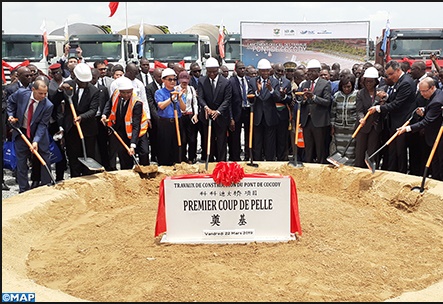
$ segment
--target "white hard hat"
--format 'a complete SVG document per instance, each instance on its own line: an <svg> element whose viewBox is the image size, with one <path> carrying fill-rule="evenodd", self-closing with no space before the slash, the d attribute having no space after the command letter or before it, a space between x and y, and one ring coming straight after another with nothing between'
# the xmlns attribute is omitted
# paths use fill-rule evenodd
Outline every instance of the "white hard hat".
<svg viewBox="0 0 443 304"><path fill-rule="evenodd" d="M134 88L131 80L128 78L124 76L120 77L116 80L117 88L120 90L129 90Z"/></svg>
<svg viewBox="0 0 443 304"><path fill-rule="evenodd" d="M316 59L311 59L307 64L307 69L313 68L317 68L321 69L321 63Z"/></svg>
<svg viewBox="0 0 443 304"><path fill-rule="evenodd" d="M257 69L270 69L272 68L270 63L268 59L263 58L258 62L257 67Z"/></svg>
<svg viewBox="0 0 443 304"><path fill-rule="evenodd" d="M92 79L92 72L90 66L85 63L79 63L75 66L74 70L74 74L77 79L82 82L90 82Z"/></svg>
<svg viewBox="0 0 443 304"><path fill-rule="evenodd" d="M161 78L164 78L168 76L177 76L174 70L170 68L167 68L162 71L162 75Z"/></svg>
<svg viewBox="0 0 443 304"><path fill-rule="evenodd" d="M218 60L215 58L211 57L207 59L205 64L206 66L206 68L211 68L216 67L218 68L220 66Z"/></svg>
<svg viewBox="0 0 443 304"><path fill-rule="evenodd" d="M370 67L366 69L364 74L363 77L364 78L376 78L376 80L379 76L378 71L375 67Z"/></svg>

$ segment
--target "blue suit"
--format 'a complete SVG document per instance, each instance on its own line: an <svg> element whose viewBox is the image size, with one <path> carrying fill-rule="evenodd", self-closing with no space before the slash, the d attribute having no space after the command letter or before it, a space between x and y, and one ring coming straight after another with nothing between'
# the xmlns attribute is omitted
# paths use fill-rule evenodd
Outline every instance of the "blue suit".
<svg viewBox="0 0 443 304"><path fill-rule="evenodd" d="M35 109L30 126L31 130L31 137L29 141L38 143L38 152L49 167L50 163L49 140L48 126L53 109L53 103L46 97L38 103ZM17 130L13 129L12 136L17 159L17 178L20 193L30 189L28 175L28 167L27 160L32 154L29 147L22 138ZM14 126L22 127L25 113L32 94L32 90L27 88L20 88L9 97L7 103L7 109L8 117L12 116L19 119ZM45 168L41 169L41 180L42 184L50 184L52 180L51 177ZM21 131L25 134L25 130Z"/></svg>

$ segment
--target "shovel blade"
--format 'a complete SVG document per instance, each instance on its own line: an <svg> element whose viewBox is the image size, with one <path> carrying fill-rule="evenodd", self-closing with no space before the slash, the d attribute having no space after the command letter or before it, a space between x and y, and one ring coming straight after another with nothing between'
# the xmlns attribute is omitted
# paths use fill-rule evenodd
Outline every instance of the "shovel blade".
<svg viewBox="0 0 443 304"><path fill-rule="evenodd" d="M365 162L367 166L371 171L373 173L375 173L375 169L376 165L374 160L373 162L368 155L366 151L365 158Z"/></svg>
<svg viewBox="0 0 443 304"><path fill-rule="evenodd" d="M78 157L78 160L88 168L89 170L94 171L103 171L105 170L103 166L95 160L89 157Z"/></svg>
<svg viewBox="0 0 443 304"><path fill-rule="evenodd" d="M344 164L349 160L346 156L342 156L339 152L335 152L335 153L328 157L327 160L329 162L335 166L338 167Z"/></svg>

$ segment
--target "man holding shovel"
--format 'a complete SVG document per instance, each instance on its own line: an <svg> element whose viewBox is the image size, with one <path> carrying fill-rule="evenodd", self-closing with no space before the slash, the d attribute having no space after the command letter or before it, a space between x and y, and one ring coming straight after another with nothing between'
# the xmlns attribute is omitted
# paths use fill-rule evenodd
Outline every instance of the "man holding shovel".
<svg viewBox="0 0 443 304"><path fill-rule="evenodd" d="M22 131L32 144L32 149L38 152L46 163L50 165L49 138L48 127L53 108L53 105L47 97L48 88L44 81L38 80L33 83L32 90L28 89L20 89L10 96L7 101L7 111L9 123ZM19 186L19 194L30 189L28 174L28 160L32 154L31 149L23 138L18 130L14 129L12 134L17 160L17 179ZM43 169L41 171L41 184L51 184L51 179L50 172Z"/></svg>
<svg viewBox="0 0 443 304"><path fill-rule="evenodd" d="M417 114L423 118L423 119L409 126L403 126L397 129L400 135L406 132L410 132L414 133L424 129L426 130L425 135L426 144L430 147L434 147L434 143L436 145L434 149L435 157L433 157L430 164L431 173L433 179L443 181L443 141L441 140L436 143L439 132L442 126L442 122L443 118L442 114L443 106L443 91L437 88L434 80L430 77L425 77L419 84L419 90L423 97L429 101L428 105L424 108L420 107L417 110Z"/></svg>
<svg viewBox="0 0 443 304"><path fill-rule="evenodd" d="M148 124L147 114L143 109L143 103L139 97L133 92L134 88L130 78L123 77L118 81L118 85L111 98L111 109L105 108L102 117L102 122L113 128L124 142L129 147L129 151L120 143L117 136L110 136L110 144L117 152L120 163L120 170L132 169L134 165L134 156L137 151L139 153L139 165L149 165L149 140L147 136ZM107 118L109 114L109 120Z"/></svg>

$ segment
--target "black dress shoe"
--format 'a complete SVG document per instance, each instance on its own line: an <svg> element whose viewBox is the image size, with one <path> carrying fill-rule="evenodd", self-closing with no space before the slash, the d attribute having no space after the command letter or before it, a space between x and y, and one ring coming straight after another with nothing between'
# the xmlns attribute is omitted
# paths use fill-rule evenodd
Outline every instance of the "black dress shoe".
<svg viewBox="0 0 443 304"><path fill-rule="evenodd" d="M4 181L2 184L2 191L5 190L5 191L9 191L10 189L6 184Z"/></svg>
<svg viewBox="0 0 443 304"><path fill-rule="evenodd" d="M40 185L39 181L33 181L31 185L31 189L39 187Z"/></svg>

